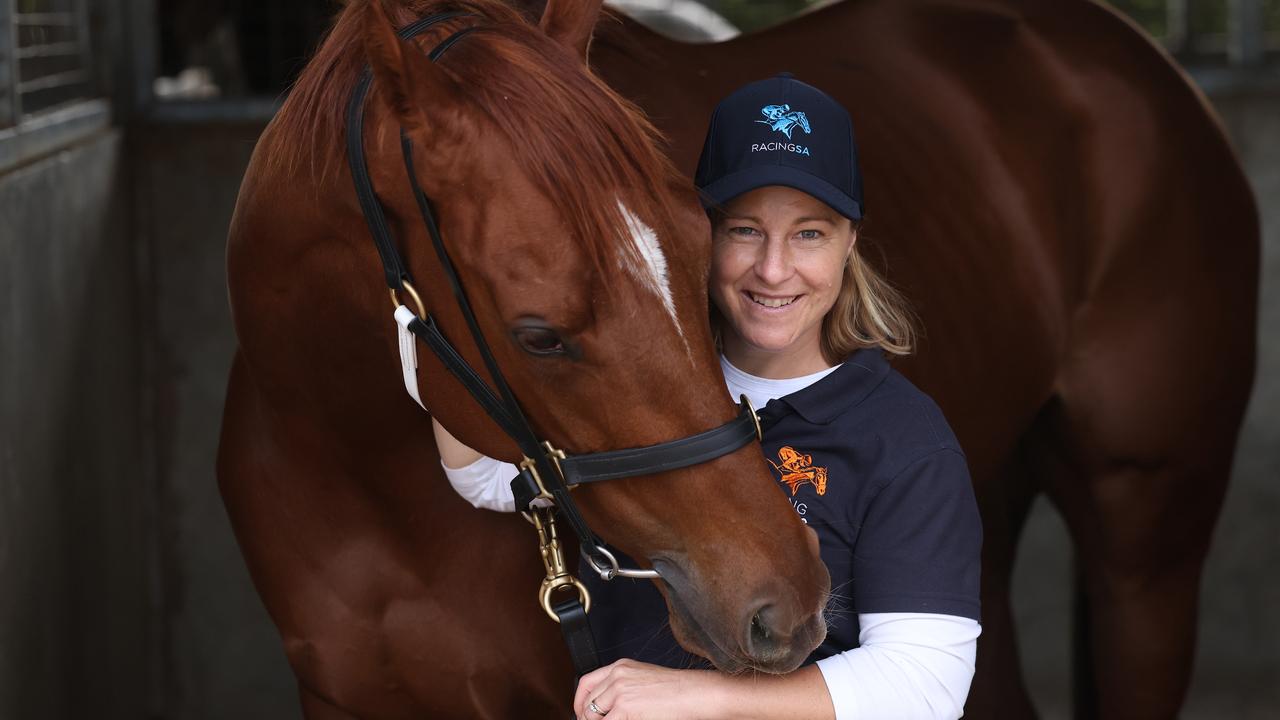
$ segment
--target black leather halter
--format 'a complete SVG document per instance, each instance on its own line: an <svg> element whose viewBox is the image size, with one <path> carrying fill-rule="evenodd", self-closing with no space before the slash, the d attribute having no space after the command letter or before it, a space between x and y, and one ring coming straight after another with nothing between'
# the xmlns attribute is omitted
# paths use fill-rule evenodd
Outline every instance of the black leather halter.
<svg viewBox="0 0 1280 720"><path fill-rule="evenodd" d="M496 390L481 377L442 334L433 317L424 309L390 232L384 211L372 187L363 145L364 107L374 76L367 66L358 80L347 109L347 153L356 193L382 262L393 305L401 307L400 294L407 291L418 308L407 328L431 349L449 371L461 382L482 409L516 442L524 456L519 475L512 482L518 509L527 510L539 499L550 501L572 528L585 558L606 581L616 576L657 577L656 571L623 569L589 528L568 491L579 484L660 473L703 463L735 451L760 437L758 419L744 397L739 416L726 424L695 435L650 446L571 456L540 440L527 419L492 355L443 241L432 205L420 187L414 170L412 142L401 128L401 146L408 179L436 254ZM397 31L405 41L442 22L470 15L464 12L449 12L423 18ZM432 62L476 27L472 26L453 32L428 54ZM573 653L581 674L585 670L577 652ZM567 619L557 606L555 616ZM583 601L590 601L579 584ZM565 633L572 650L575 641ZM580 614L581 607L565 611ZM549 534L554 539L554 525Z"/></svg>

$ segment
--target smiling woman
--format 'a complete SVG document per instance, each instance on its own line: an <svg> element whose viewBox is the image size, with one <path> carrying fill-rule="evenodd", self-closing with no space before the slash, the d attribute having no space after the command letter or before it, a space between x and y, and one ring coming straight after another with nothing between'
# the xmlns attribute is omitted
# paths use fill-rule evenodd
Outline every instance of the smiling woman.
<svg viewBox="0 0 1280 720"><path fill-rule="evenodd" d="M762 408L763 448L781 492L808 527L833 580L825 638L799 670L769 661L812 641L801 629L780 633L768 603L756 614L744 649L718 646L698 625L668 627L667 608L700 602L687 588L698 580L664 564L657 582L583 578L597 602L588 619L603 657L613 664L582 677L574 703L579 718L693 717L774 718L959 717L968 691L976 653L981 527L963 452L935 403L889 366L885 356L910 353L914 333L904 299L860 259L856 242L864 205L851 122L845 110L819 90L785 75L747 85L721 102L712 120L696 178L712 221L709 291L727 389ZM514 509L504 483L516 470L463 447L437 426L448 477L456 490L479 507ZM737 670L733 654L743 650L774 677L689 670L701 662L681 648L699 648L718 670Z"/></svg>
<svg viewBox="0 0 1280 720"><path fill-rule="evenodd" d="M711 297L730 331L721 333L722 349L728 356L751 360L738 364L750 373L769 378L781 371L783 377L817 372L829 366L827 357L810 349L821 345L822 319L831 311L842 288L843 270L855 250L856 234L851 222L809 194L788 187L768 186L745 193L727 202L715 222Z"/></svg>

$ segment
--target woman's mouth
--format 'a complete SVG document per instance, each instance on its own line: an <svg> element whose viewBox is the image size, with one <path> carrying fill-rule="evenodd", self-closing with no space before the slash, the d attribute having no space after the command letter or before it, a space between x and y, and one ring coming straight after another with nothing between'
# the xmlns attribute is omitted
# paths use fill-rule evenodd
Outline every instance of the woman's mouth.
<svg viewBox="0 0 1280 720"><path fill-rule="evenodd" d="M759 294L748 291L743 292L753 303L766 308L775 309L785 307L793 303L801 297L799 295L787 296L771 296Z"/></svg>

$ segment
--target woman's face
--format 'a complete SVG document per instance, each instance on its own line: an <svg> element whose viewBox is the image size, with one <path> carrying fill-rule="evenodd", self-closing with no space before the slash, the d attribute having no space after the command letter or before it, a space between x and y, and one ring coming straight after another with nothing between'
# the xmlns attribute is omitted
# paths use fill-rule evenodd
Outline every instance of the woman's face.
<svg viewBox="0 0 1280 720"><path fill-rule="evenodd" d="M840 291L845 263L857 238L851 222L822 202L804 192L781 186L767 186L738 196L723 206L724 214L714 225L710 288L711 296L729 326L723 329L725 352L733 362L735 353L779 353L792 356L802 363L821 358L821 329L823 316L831 309Z"/></svg>

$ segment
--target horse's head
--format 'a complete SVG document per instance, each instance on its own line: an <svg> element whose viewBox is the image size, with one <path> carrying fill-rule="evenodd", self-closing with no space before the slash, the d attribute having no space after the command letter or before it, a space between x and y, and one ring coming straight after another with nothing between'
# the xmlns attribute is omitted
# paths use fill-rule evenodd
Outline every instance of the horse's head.
<svg viewBox="0 0 1280 720"><path fill-rule="evenodd" d="M735 416L735 407L725 392L707 316L709 225L689 182L676 174L655 143L655 133L638 112L589 73L583 58L600 2L549 2L540 28L495 2L466 3L475 16L451 21L420 43L399 41L380 1L365 9L365 47L376 77L376 102L368 134L371 167L427 306L456 345L469 354L471 343L406 187L394 126L401 125L417 148L415 174L437 211L443 235L497 361L538 432L571 454L648 445L718 427ZM821 614L829 584L815 541L780 493L756 445L711 462L662 474L584 486L574 493L589 524L607 541L660 571L677 639L727 670L751 666L778 672L795 668L823 637ZM461 440L490 454L514 460L515 453L432 357L424 357L422 370L428 408ZM459 27L476 27L433 64L423 53Z"/></svg>

